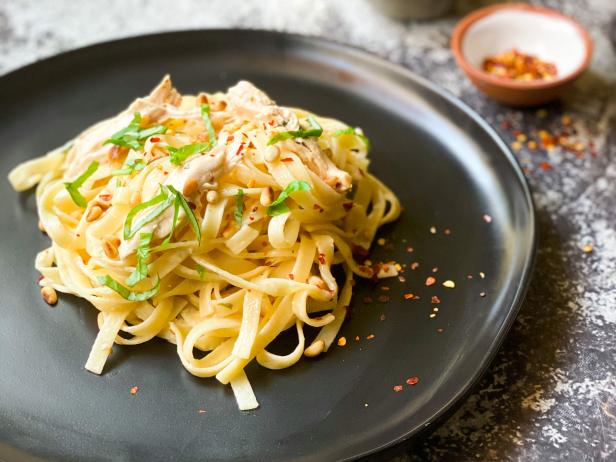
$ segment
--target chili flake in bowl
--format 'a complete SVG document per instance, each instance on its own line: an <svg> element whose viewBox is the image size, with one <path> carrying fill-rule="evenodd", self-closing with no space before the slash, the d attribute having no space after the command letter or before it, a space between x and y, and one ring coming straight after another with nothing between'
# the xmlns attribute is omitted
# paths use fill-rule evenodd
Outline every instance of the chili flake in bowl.
<svg viewBox="0 0 616 462"><path fill-rule="evenodd" d="M592 53L592 43L586 30L576 21L553 9L525 4L502 4L479 9L462 19L454 29L451 44L456 61L476 87L494 100L513 106L531 106L545 103L564 94L571 84L588 67Z"/></svg>
<svg viewBox="0 0 616 462"><path fill-rule="evenodd" d="M551 80L555 78L557 74L557 66L551 62L543 61L534 55L521 52L514 48L503 53L485 58L482 64L482 69L486 72L495 76L520 81L547 80Z"/></svg>

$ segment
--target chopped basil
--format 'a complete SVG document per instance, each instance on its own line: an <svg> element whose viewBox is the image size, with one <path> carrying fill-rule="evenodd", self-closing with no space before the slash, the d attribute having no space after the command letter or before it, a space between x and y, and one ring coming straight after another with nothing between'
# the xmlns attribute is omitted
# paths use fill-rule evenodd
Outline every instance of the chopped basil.
<svg viewBox="0 0 616 462"><path fill-rule="evenodd" d="M75 204L82 208L87 208L87 202L85 198L79 193L78 188L82 186L89 177L98 169L99 165L98 161L93 161L87 168L84 173L83 173L72 182L64 182L65 187L70 195Z"/></svg>
<svg viewBox="0 0 616 462"><path fill-rule="evenodd" d="M195 154L202 152L211 148L211 142L203 142L205 143L190 144L183 146L179 148L174 148L170 146L167 148L170 154L170 162L175 165L179 165L183 162L189 157Z"/></svg>
<svg viewBox="0 0 616 462"><path fill-rule="evenodd" d="M371 146L369 139L362 133L357 128L347 127L346 128L338 130L332 134L334 136L347 135L353 135L357 136L361 139L365 146L367 151L369 151Z"/></svg>
<svg viewBox="0 0 616 462"><path fill-rule="evenodd" d="M203 119L208 135L208 140L213 148L217 143L215 131L212 124L210 116L210 108L208 104L201 104L201 115Z"/></svg>
<svg viewBox="0 0 616 462"><path fill-rule="evenodd" d="M203 280L205 276L205 269L202 265L198 264L197 264L195 269L199 275L200 279L202 279Z"/></svg>
<svg viewBox="0 0 616 462"><path fill-rule="evenodd" d="M189 222L195 233L199 242L201 241L201 231L195 215L193 211L189 206L186 200L183 195L172 186L168 184L168 188L175 196L175 203L179 205L183 210L188 218Z"/></svg>
<svg viewBox="0 0 616 462"><path fill-rule="evenodd" d="M289 208L284 201L289 197L290 193L298 191L308 191L312 188L307 182L303 181L293 181L288 184L280 194L277 199L268 206L267 213L268 215L273 216L288 212Z"/></svg>
<svg viewBox="0 0 616 462"><path fill-rule="evenodd" d="M135 291L132 291L115 280L109 275L98 277L98 282L110 288L119 294L125 299L131 301L143 301L151 298L159 292L160 288L160 278L158 278L153 288L148 290L139 292Z"/></svg>
<svg viewBox="0 0 616 462"><path fill-rule="evenodd" d="M282 132L276 134L269 139L268 146L284 140L299 138L318 137L322 135L323 129L312 115L307 118L309 128L301 128L298 130Z"/></svg>
<svg viewBox="0 0 616 462"><path fill-rule="evenodd" d="M142 227L155 219L174 203L175 198L164 185L161 185L161 193L148 201L140 204L136 206L128 212L124 225L123 236L125 240L129 239L137 233ZM134 226L132 224L134 217L141 211L154 206L157 206Z"/></svg>
<svg viewBox="0 0 616 462"><path fill-rule="evenodd" d="M141 116L139 112L135 112L132 120L128 126L113 134L104 144L114 144L120 146L137 150L141 148L144 140L153 135L158 134L162 134L166 132L167 128L162 125L156 125L146 129L142 129L140 125L142 120Z"/></svg>
<svg viewBox="0 0 616 462"><path fill-rule="evenodd" d="M242 226L244 206L244 202L243 199L244 193L243 189L239 189L237 190L236 199L236 205L234 213L234 217L236 221L240 227Z"/></svg>
<svg viewBox="0 0 616 462"><path fill-rule="evenodd" d="M136 252L137 258L137 264L135 269L126 280L125 282L130 288L147 277L148 273L148 260L150 252L150 245L152 237L152 232L145 233L141 233L139 245Z"/></svg>
<svg viewBox="0 0 616 462"><path fill-rule="evenodd" d="M131 175L132 173L140 171L144 169L146 165L144 159L139 158L135 158L126 162L125 162L122 169L113 171L110 175L115 176Z"/></svg>

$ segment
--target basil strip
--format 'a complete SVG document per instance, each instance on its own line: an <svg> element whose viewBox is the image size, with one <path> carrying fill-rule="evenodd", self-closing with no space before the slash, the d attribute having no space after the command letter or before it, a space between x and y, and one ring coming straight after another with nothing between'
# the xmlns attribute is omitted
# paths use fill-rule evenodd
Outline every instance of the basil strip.
<svg viewBox="0 0 616 462"><path fill-rule="evenodd" d="M198 264L197 264L195 268L201 280L203 280L205 276L205 269L202 265Z"/></svg>
<svg viewBox="0 0 616 462"><path fill-rule="evenodd" d="M307 182L303 181L293 181L288 184L280 194L277 199L268 206L267 213L268 215L273 216L288 212L290 209L284 202L289 196L291 192L302 191L308 191L312 188Z"/></svg>
<svg viewBox="0 0 616 462"><path fill-rule="evenodd" d="M234 217L236 221L241 228L242 225L243 218L244 204L243 199L244 193L243 189L239 189L237 190L236 199L236 205L234 213Z"/></svg>
<svg viewBox="0 0 616 462"><path fill-rule="evenodd" d="M144 301L153 297L160 291L160 278L158 278L153 288L148 290L139 292L130 290L115 280L109 275L98 277L99 283L108 287L118 293L125 299L129 301Z"/></svg>
<svg viewBox="0 0 616 462"><path fill-rule="evenodd" d="M170 162L175 165L179 165L183 162L189 157L193 155L204 151L210 149L212 143L208 142L203 142L205 143L190 144L183 146L179 148L174 148L170 146L167 148L170 154Z"/></svg>
<svg viewBox="0 0 616 462"><path fill-rule="evenodd" d="M72 182L64 182L65 187L70 195L75 204L82 208L87 208L87 201L81 194L78 190L93 173L98 169L99 165L98 161L93 161L87 168L84 173L83 173Z"/></svg>
<svg viewBox="0 0 616 462"><path fill-rule="evenodd" d="M124 225L123 236L125 240L127 240L134 236L138 230L155 219L169 207L173 205L174 199L173 195L169 194L168 190L165 186L161 185L161 193L148 201L140 204L131 209L127 215ZM134 218L139 212L155 205L159 205L143 218L133 227L132 224Z"/></svg>
<svg viewBox="0 0 616 462"><path fill-rule="evenodd" d="M208 104L201 104L201 115L205 125L208 135L208 140L213 148L217 142L216 138L216 134L211 121L210 114L210 108Z"/></svg>
<svg viewBox="0 0 616 462"><path fill-rule="evenodd" d="M137 258L137 264L135 269L126 280L125 282L130 288L147 277L148 273L148 260L150 252L150 245L152 237L152 232L140 233L140 242L136 252Z"/></svg>
<svg viewBox="0 0 616 462"><path fill-rule="evenodd" d="M168 184L168 189L175 195L176 199L188 218L189 222L195 233L199 242L201 241L201 230L193 211L189 206L183 195L172 186Z"/></svg>
<svg viewBox="0 0 616 462"><path fill-rule="evenodd" d="M146 165L145 160L140 158L136 158L129 161L125 162L122 169L113 171L110 175L115 176L131 175L132 173L140 171L144 169Z"/></svg>
<svg viewBox="0 0 616 462"><path fill-rule="evenodd" d="M346 127L346 128L338 130L332 134L334 136L347 135L353 135L357 136L361 139L365 146L367 151L370 151L371 144L368 138L362 133L358 132L358 128Z"/></svg>
<svg viewBox="0 0 616 462"><path fill-rule="evenodd" d="M162 125L158 125L142 130L140 126L142 118L139 112L135 112L132 120L127 127L124 128L113 134L104 144L114 144L120 146L137 150L141 148L143 140L155 134L162 134L166 132L167 128Z"/></svg>
<svg viewBox="0 0 616 462"><path fill-rule="evenodd" d="M300 128L299 130L283 132L278 133L271 137L268 143L268 145L274 144L280 141L297 138L320 137L323 131L323 129L312 115L307 118L310 127L306 129Z"/></svg>

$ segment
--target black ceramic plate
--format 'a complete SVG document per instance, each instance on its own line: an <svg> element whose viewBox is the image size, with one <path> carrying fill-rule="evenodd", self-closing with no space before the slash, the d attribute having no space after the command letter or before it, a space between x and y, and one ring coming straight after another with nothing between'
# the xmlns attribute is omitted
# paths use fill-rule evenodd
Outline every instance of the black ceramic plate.
<svg viewBox="0 0 616 462"><path fill-rule="evenodd" d="M2 157L0 161L0 282L0 455L6 459L93 460L338 460L359 457L396 444L435 421L465 393L486 368L512 322L525 291L533 258L535 233L532 202L524 179L512 156L490 127L462 103L408 72L365 53L320 40L274 33L235 30L185 32L133 38L76 50L26 67L0 78ZM389 292L364 283L358 284L350 318L342 330L349 343L316 360L303 360L291 369L275 372L252 365L247 371L262 407L252 412L238 412L231 390L210 379L194 378L183 369L172 346L160 340L136 347L117 347L100 378L82 368L96 334L95 310L84 301L64 295L56 307L48 307L40 298L33 262L35 253L46 246L49 240L38 231L33 194L14 194L5 178L11 167L61 144L89 125L124 108L135 97L146 93L168 72L182 92L219 91L241 79L251 80L284 105L300 106L363 127L372 141L372 171L399 195L405 210L400 220L381 232L394 247L376 247L374 259L391 258L403 263L419 262L419 268L405 271L406 282L388 281ZM433 294L441 299L437 316L431 318ZM432 274L438 283L428 288L423 282ZM421 296L420 300L404 300L406 291ZM441 281L454 280L455 289L443 288ZM420 379L413 387L404 382L413 375ZM128 392L134 384L140 387L137 396ZM380 295L390 298L388 304L378 301ZM375 300L369 305L362 301L368 295Z"/></svg>

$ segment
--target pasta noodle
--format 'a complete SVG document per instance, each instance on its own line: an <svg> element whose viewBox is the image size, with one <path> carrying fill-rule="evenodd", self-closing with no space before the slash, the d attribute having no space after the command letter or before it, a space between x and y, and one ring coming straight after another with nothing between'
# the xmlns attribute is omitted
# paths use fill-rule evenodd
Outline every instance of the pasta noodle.
<svg viewBox="0 0 616 462"><path fill-rule="evenodd" d="M277 106L265 93L243 80L224 93L180 95L167 76L148 96L138 99L117 116L94 125L63 146L39 158L22 163L8 177L17 192L36 186L36 199L41 226L51 239L51 246L39 253L34 264L43 277L40 285L89 300L98 310L99 331L84 367L100 375L114 344L136 345L158 336L177 345L177 353L184 367L195 376L212 377L232 387L240 410L253 409L259 405L243 368L253 360L270 369L288 368L304 355L315 356L329 349L342 324L351 298L354 275L366 278L396 275L395 269L375 274L375 269L356 263L353 252L369 248L379 227L397 218L401 208L395 195L368 171L369 142L361 130L302 110ZM266 348L287 328L297 331L297 346L286 355L273 354ZM307 344L304 327L318 328L315 340ZM334 266L339 266L345 277L335 277Z"/></svg>

